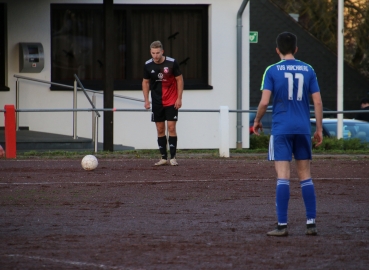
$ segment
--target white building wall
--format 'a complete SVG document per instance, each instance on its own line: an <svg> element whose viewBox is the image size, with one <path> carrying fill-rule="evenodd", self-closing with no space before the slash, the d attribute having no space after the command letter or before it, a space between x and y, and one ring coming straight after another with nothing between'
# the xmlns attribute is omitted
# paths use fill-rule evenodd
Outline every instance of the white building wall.
<svg viewBox="0 0 369 270"><path fill-rule="evenodd" d="M237 90L236 55L237 12L243 0L204 0L200 2L196 0L133 0L129 1L115 0L115 4L123 3L130 4L209 4L209 84L213 86L213 90L185 90L183 96L183 104L182 109L218 109L222 106L229 106L230 110L236 109ZM5 104L16 104L16 80L14 74L47 81L51 81L50 42L50 3L103 3L103 0L39 0L35 1L23 0L7 0L8 16L8 60L7 67L9 92L0 92L0 107L3 108ZM196 149L219 148L219 113L180 112L177 127L179 149ZM150 121L151 112L114 112L114 144L121 144L139 149L157 149L155 124ZM70 109L73 105L73 91L51 91L48 85L20 80L20 109L52 109L59 108ZM32 112L28 113L22 112L19 116L19 126L28 126L31 130L69 135L73 135L73 112ZM41 73L19 73L18 42L41 42L44 48L45 58L45 66ZM91 137L92 129L92 112L78 112L78 119L77 136L82 137ZM114 107L118 109L143 109L143 103L122 99L114 98ZM231 148L236 147L236 113L230 113L229 127ZM243 109L248 109L247 77L248 73L244 62L243 89ZM142 91L115 91L115 94L143 99ZM247 117L243 117L243 147L248 147L248 124ZM90 108L89 104L83 93L78 93L78 108ZM99 120L99 142L103 142L103 111L102 116ZM97 108L103 108L103 95L97 95ZM243 14L244 26L247 21L247 13ZM0 117L0 126L4 126L3 117ZM244 52L243 61L248 59ZM243 32L245 43L245 31L244 27Z"/></svg>

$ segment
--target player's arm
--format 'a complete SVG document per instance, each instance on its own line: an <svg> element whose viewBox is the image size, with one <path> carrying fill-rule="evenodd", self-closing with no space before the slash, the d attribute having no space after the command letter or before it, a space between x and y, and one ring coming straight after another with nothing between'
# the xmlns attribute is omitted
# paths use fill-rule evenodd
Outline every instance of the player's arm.
<svg viewBox="0 0 369 270"><path fill-rule="evenodd" d="M177 90L178 96L174 106L177 109L181 108L182 104L182 99L184 84L183 77L184 76L180 75L176 77L175 77L177 84Z"/></svg>
<svg viewBox="0 0 369 270"><path fill-rule="evenodd" d="M312 99L314 104L314 108L316 121L316 130L314 134L314 138L315 144L316 147L320 145L322 143L323 139L323 133L322 121L323 115L323 106L321 97L320 92L316 92L312 94Z"/></svg>
<svg viewBox="0 0 369 270"><path fill-rule="evenodd" d="M143 79L142 84L143 93L145 102L144 105L144 106L146 109L150 109L151 105L150 107L149 94L149 81L150 83L149 79Z"/></svg>
<svg viewBox="0 0 369 270"><path fill-rule="evenodd" d="M253 125L254 133L257 135L259 135L258 129L263 130L261 120L265 113L270 100L271 95L271 91L266 89L265 88L262 92L262 96L258 107L256 116L254 120L254 127Z"/></svg>

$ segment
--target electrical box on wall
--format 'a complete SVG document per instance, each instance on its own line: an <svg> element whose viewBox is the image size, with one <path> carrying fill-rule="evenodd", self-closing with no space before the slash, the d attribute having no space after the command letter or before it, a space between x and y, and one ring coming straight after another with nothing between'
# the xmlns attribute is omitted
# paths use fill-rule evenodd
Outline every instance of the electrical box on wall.
<svg viewBox="0 0 369 270"><path fill-rule="evenodd" d="M39 73L43 70L44 66L44 52L43 47L41 43L19 43L19 72L22 73Z"/></svg>

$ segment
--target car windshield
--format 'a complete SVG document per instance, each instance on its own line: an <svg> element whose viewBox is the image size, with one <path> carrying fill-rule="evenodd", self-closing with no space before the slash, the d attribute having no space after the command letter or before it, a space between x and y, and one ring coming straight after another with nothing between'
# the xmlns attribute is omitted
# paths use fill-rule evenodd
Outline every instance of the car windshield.
<svg viewBox="0 0 369 270"><path fill-rule="evenodd" d="M355 122L344 122L343 125L343 138L345 139L354 138L358 138L362 140L369 140L369 124L367 123ZM330 135L331 136L336 136L337 128L337 122L333 123L324 123L323 125L326 130Z"/></svg>

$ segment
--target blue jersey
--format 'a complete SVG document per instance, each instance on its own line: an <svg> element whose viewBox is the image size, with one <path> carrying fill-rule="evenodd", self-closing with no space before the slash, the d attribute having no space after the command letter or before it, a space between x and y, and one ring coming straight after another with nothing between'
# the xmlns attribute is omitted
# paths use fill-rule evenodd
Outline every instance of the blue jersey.
<svg viewBox="0 0 369 270"><path fill-rule="evenodd" d="M262 82L261 89L265 91L270 90L273 96L272 134L272 135L289 134L311 134L310 127L310 118L309 99L311 94L320 91L315 72L311 66L301 61L293 59L294 60L283 60L268 67L265 71Z"/></svg>

